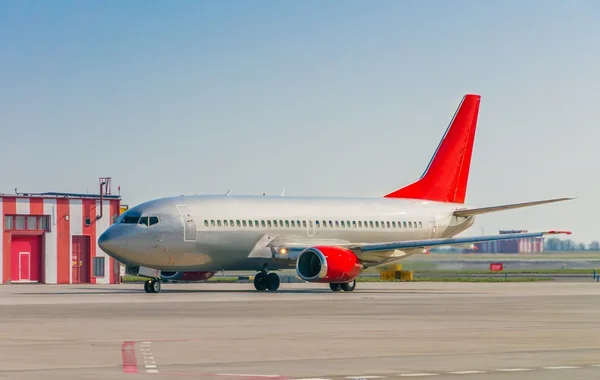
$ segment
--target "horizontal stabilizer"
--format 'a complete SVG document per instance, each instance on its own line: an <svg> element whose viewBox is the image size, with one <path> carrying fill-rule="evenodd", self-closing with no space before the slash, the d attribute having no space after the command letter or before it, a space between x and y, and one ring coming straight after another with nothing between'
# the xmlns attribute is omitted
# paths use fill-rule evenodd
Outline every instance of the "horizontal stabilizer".
<svg viewBox="0 0 600 380"><path fill-rule="evenodd" d="M494 212L525 207L527 207L557 202L575 199L566 197L564 198L559 198L544 200L528 202L502 205L471 209L462 210L458 210L453 213L454 216L459 217L465 217Z"/></svg>

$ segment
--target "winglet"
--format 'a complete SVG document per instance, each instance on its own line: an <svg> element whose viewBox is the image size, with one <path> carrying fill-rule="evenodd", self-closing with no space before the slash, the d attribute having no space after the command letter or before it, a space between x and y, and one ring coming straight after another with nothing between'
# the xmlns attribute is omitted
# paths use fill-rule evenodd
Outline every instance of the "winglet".
<svg viewBox="0 0 600 380"><path fill-rule="evenodd" d="M572 233L571 231L563 230L552 230L544 233L544 234L551 235L558 234L562 234L571 235Z"/></svg>

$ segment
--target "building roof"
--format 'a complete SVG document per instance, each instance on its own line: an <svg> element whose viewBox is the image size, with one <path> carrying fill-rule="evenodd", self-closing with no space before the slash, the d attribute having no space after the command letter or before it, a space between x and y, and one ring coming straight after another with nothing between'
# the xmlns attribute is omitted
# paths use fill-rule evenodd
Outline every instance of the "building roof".
<svg viewBox="0 0 600 380"><path fill-rule="evenodd" d="M65 198L88 199L100 199L100 194L92 194L74 193L52 192L45 192L43 193L20 193L12 194L0 193L0 197L34 198ZM118 195L108 195L104 194L102 197L105 199L109 199L120 200L122 196Z"/></svg>

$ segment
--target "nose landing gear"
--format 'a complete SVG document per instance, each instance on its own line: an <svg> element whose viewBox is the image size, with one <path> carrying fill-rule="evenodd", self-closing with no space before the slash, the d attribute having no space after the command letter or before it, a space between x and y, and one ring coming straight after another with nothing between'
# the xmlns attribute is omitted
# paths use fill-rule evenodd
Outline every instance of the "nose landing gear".
<svg viewBox="0 0 600 380"><path fill-rule="evenodd" d="M144 289L146 293L159 293L161 290L161 284L159 279L149 279L145 281L144 285Z"/></svg>

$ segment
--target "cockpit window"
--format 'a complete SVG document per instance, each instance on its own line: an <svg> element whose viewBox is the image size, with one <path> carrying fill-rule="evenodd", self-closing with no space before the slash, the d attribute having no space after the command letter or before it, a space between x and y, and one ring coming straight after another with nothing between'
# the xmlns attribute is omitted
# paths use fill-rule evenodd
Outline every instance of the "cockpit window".
<svg viewBox="0 0 600 380"><path fill-rule="evenodd" d="M159 221L158 217L154 216L151 216L149 219L149 224L152 225L159 223Z"/></svg>
<svg viewBox="0 0 600 380"><path fill-rule="evenodd" d="M127 224L136 224L140 221L140 217L139 215L137 216L130 215L128 216L124 216L120 223Z"/></svg>
<svg viewBox="0 0 600 380"><path fill-rule="evenodd" d="M141 217L139 223L140 224L148 226L149 224L149 219L146 215L145 217Z"/></svg>

